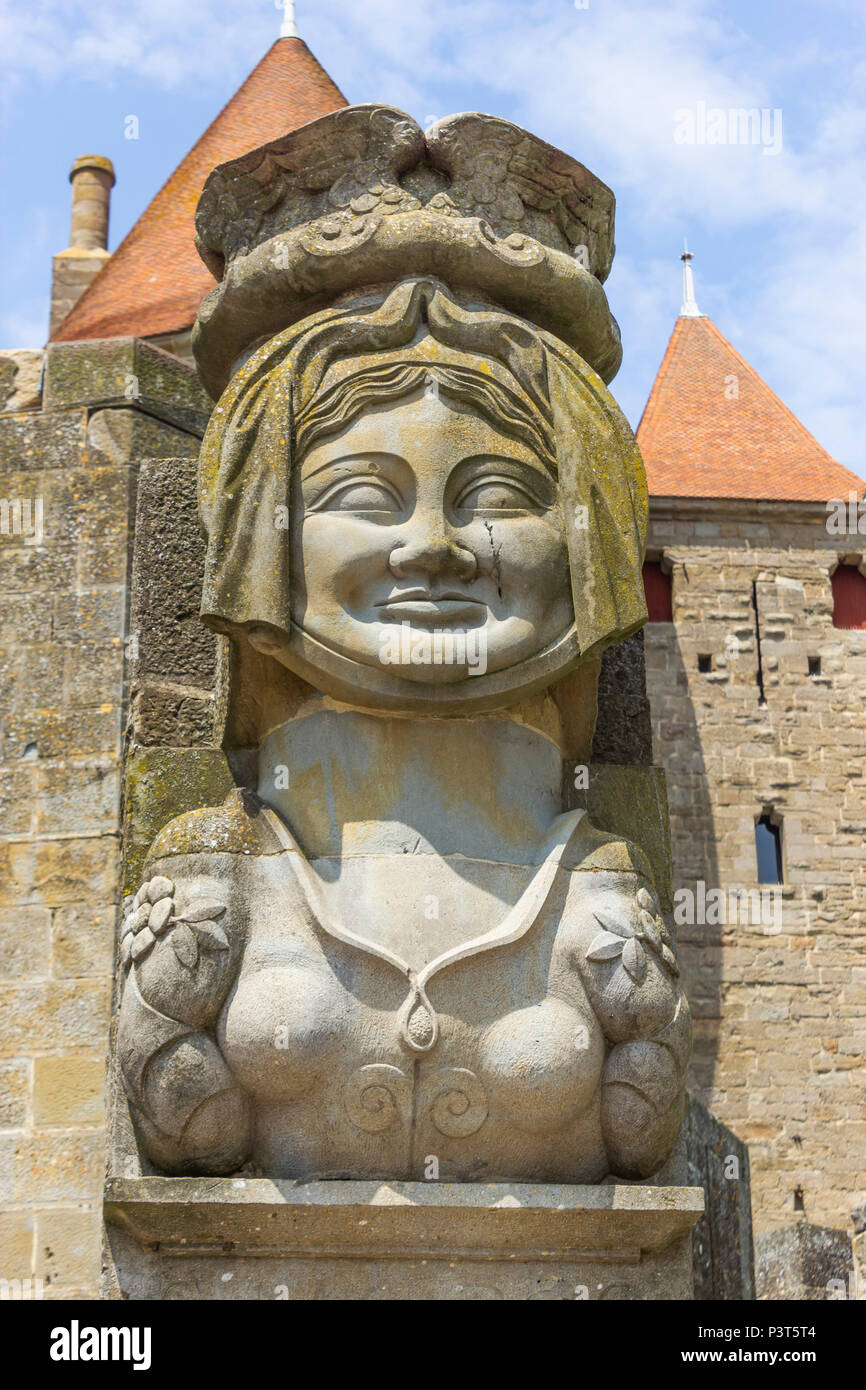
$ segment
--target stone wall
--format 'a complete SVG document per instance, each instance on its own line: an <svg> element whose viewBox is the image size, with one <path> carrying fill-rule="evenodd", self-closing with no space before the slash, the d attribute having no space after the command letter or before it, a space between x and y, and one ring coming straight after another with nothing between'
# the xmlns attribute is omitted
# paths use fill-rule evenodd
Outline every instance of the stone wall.
<svg viewBox="0 0 866 1390"><path fill-rule="evenodd" d="M676 888L757 887L754 821L770 808L782 821L784 868L780 928L753 920L743 904L726 922L678 926L680 957L696 1023L691 1089L750 1146L755 1234L797 1220L843 1229L866 1181L866 1081L863 1070L866 1004L866 724L863 713L866 632L833 628L830 572L838 558L860 559L866 539L828 535L824 509L805 505L653 501L649 555L672 567L674 623L648 625L645 642L655 759L667 772ZM760 700L755 602L765 702ZM809 657L821 657L821 675L809 675ZM698 656L711 657L711 670L699 672Z"/></svg>
<svg viewBox="0 0 866 1390"><path fill-rule="evenodd" d="M4 354L0 426L0 547L0 1280L41 1278L44 1297L94 1296L98 1288L101 1190L104 1161L103 1092L112 984L119 857L119 804L129 648L127 622L131 527L140 461L149 457L195 455L208 406L191 371L163 353L128 339L49 348L39 400L33 354Z"/></svg>

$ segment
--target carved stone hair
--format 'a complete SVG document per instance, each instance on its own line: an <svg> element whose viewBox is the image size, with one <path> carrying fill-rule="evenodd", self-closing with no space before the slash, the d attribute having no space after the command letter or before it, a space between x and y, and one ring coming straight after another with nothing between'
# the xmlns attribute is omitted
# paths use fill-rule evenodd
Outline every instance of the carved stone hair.
<svg viewBox="0 0 866 1390"><path fill-rule="evenodd" d="M533 408L522 395L479 368L452 361L392 362L387 355L384 360L357 369L352 375L342 377L327 389L321 389L304 410L298 413L294 422L296 463L318 439L347 427L366 407L404 398L419 387L435 380L445 396L472 406L504 433L520 440L530 448L555 477L556 459L551 420Z"/></svg>

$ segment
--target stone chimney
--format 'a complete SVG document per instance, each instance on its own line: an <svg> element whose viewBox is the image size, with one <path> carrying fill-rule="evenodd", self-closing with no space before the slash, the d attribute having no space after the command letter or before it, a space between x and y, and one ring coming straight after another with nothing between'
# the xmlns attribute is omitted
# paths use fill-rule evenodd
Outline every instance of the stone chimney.
<svg viewBox="0 0 866 1390"><path fill-rule="evenodd" d="M51 336L110 257L107 249L110 193L115 181L113 166L109 159L98 155L83 155L74 162L69 177L72 184L72 200L70 246L53 257L50 329Z"/></svg>

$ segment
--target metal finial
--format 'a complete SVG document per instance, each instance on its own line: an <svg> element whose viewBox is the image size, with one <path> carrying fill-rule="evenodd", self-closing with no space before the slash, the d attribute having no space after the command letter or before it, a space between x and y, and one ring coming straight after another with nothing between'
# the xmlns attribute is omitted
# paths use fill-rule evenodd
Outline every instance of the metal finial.
<svg viewBox="0 0 866 1390"><path fill-rule="evenodd" d="M684 251L680 258L683 263L683 301L679 315L687 317L701 317L695 298L694 279L691 264L694 254L689 252L686 240L684 238Z"/></svg>
<svg viewBox="0 0 866 1390"><path fill-rule="evenodd" d="M295 0L275 0L276 6L282 9L284 16L280 31L280 38L291 37L299 37L298 29L295 19Z"/></svg>

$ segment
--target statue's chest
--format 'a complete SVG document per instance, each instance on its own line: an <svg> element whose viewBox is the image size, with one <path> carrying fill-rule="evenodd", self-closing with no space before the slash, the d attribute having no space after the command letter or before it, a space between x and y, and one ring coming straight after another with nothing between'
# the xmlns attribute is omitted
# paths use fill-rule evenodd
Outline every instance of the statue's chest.
<svg viewBox="0 0 866 1390"><path fill-rule="evenodd" d="M519 870L508 883L507 865L477 873L466 863L460 876L449 865L412 875L411 867L380 865L383 909L377 922L350 912L353 894L347 883L339 918L342 929L358 938L342 940L322 928L297 886L262 883L252 902L244 965L218 1025L222 1050L241 1083L263 1103L306 1106L308 1125L327 1114L329 1123L378 1133L394 1124L463 1140L485 1127L545 1133L576 1117L595 1096L606 1047L577 971L556 967L563 894L551 892L518 938L471 951L471 943L493 932L520 899L531 871ZM353 890L371 896L371 882L356 877Z"/></svg>

